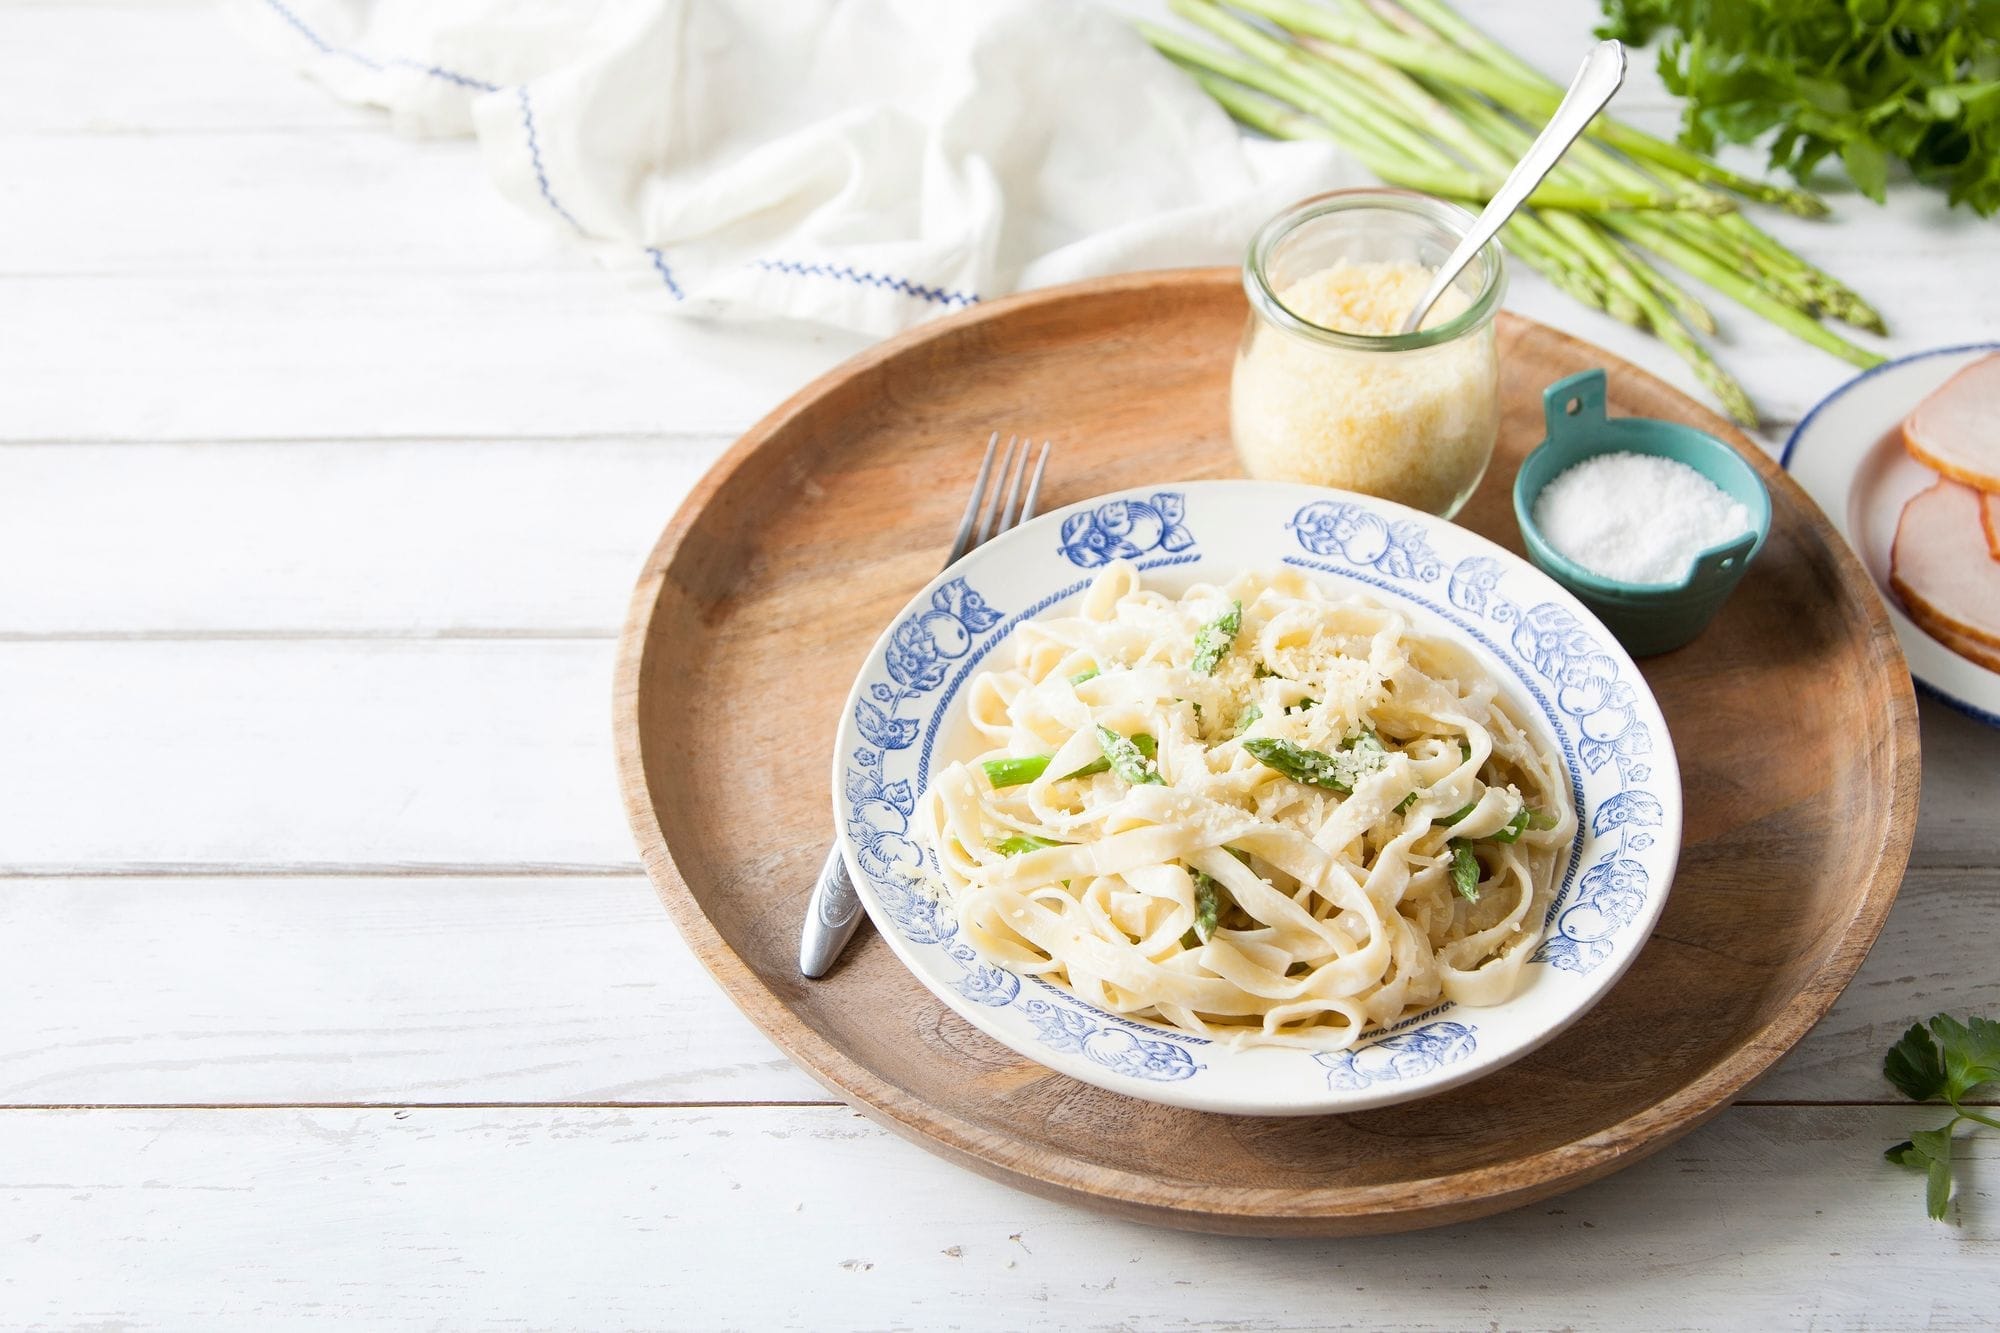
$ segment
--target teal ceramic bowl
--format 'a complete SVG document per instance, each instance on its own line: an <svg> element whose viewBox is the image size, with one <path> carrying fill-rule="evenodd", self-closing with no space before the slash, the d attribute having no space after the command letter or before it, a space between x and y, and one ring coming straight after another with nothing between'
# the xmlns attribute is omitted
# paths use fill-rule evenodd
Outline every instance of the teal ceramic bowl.
<svg viewBox="0 0 2000 1333"><path fill-rule="evenodd" d="M1546 436L1525 460L1514 482L1513 507L1532 561L1584 602L1634 657L1660 654L1682 647L1699 635L1729 596L1766 540L1771 520L1770 496L1754 468L1726 443L1693 427L1649 418L1607 418L1605 371L1592 369L1556 382L1544 391ZM1546 541L1533 520L1534 503L1544 486L1570 467L1590 457L1611 452L1628 452L1669 458L1694 468L1749 511L1753 530L1739 538L1700 553L1685 579L1677 583L1633 584L1599 575L1569 560Z"/></svg>

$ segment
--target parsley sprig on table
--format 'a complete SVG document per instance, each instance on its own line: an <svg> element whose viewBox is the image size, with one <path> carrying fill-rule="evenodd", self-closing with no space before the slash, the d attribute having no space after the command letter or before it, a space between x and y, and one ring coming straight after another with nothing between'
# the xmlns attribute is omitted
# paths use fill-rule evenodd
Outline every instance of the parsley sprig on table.
<svg viewBox="0 0 2000 1333"><path fill-rule="evenodd" d="M2000 25L1990 0L1602 0L1608 20L1601 33L1640 43L1667 29L1658 62L1667 89L1688 99L1680 139L1696 152L1713 152L1718 141L1747 143L1775 130L1769 161L1803 183L1817 164L1836 155L1858 190L1881 202L1892 160L1902 160L1919 181L1944 187L1952 204L1965 204L1984 217L2000 209Z"/></svg>
<svg viewBox="0 0 2000 1333"><path fill-rule="evenodd" d="M1925 1025L1913 1025L1885 1057L1884 1074L1905 1095L1917 1102L1945 1101L1955 1114L1941 1128L1919 1132L1886 1150L1887 1160L1927 1172L1927 1211L1933 1219L1943 1219L1952 1191L1952 1133L1963 1120L2000 1130L2000 1119L1961 1104L1985 1085L2000 1084L2000 1022L1973 1016L1962 1023L1946 1015L1938 1015Z"/></svg>

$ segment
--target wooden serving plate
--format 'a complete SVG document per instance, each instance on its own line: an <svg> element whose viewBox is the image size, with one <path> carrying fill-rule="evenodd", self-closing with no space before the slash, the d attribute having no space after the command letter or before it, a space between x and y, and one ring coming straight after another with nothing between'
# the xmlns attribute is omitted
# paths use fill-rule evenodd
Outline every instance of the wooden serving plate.
<svg viewBox="0 0 2000 1333"><path fill-rule="evenodd" d="M1797 486L1715 414L1611 355L1523 318L1500 316L1504 420L1494 467L1460 521L1520 552L1508 494L1520 459L1542 437L1542 387L1582 368L1608 369L1612 411L1684 421L1727 439L1755 464L1773 495L1770 542L1720 617L1690 648L1643 663L1681 757L1687 823L1679 873L1659 926L1626 977L1570 1031L1521 1061L1463 1088L1409 1105L1311 1120L1229 1118L1138 1102L1056 1075L994 1043L940 1005L866 928L828 979L807 983L795 969L802 908L833 833L828 785L834 731L850 679L882 626L938 569L990 430L1056 440L1044 501L1049 508L1118 487L1235 474L1226 425L1228 374L1246 309L1233 269L1126 275L992 302L885 342L807 387L744 436L695 490L664 532L636 588L616 670L616 731L627 808L653 882L693 950L752 1019L821 1083L884 1125L957 1162L1027 1190L1174 1227L1255 1235L1355 1234L1451 1223L1525 1203L1606 1175L1698 1125L1767 1068L1828 1010L1875 940L1907 860L1918 795L1918 730L1911 682L1878 596L1860 565Z"/></svg>

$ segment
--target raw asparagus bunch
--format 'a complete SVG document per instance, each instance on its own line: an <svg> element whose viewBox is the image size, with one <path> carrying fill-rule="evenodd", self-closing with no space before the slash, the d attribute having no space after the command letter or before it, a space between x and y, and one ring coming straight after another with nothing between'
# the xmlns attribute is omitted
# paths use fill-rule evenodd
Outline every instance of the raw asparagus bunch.
<svg viewBox="0 0 2000 1333"><path fill-rule="evenodd" d="M1442 0L1170 0L1173 11L1218 42L1149 23L1139 25L1150 42L1182 66L1239 121L1273 137L1328 139L1389 183L1477 203L1489 198L1562 96L1562 89L1463 20ZM1882 360L1821 322L1828 318L1880 333L1883 321L1858 293L1794 254L1742 214L1738 199L1778 206L1803 217L1824 214L1826 205L1807 191L1741 176L1695 153L1601 116L1502 232L1505 248L1571 296L1658 336L1682 358L1736 420L1756 424L1750 399L1696 335L1717 332L1713 314L1663 264L1692 276L1784 330L1861 368Z"/></svg>

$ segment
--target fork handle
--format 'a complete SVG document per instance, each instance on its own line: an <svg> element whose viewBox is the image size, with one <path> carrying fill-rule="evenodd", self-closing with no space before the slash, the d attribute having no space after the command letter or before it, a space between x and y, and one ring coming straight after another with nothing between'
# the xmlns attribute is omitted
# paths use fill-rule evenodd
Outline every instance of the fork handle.
<svg viewBox="0 0 2000 1333"><path fill-rule="evenodd" d="M840 847L837 843L831 850L810 894L802 930L799 959L800 972L808 978L819 978L829 970L857 928L863 915L861 904L849 876Z"/></svg>

